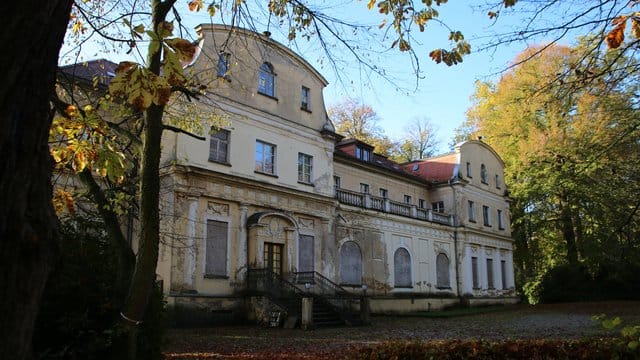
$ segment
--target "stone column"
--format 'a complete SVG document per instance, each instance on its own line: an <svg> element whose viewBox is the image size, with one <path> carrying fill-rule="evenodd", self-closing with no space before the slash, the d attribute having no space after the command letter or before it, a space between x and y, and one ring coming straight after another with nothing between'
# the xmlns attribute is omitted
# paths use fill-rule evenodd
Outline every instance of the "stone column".
<svg viewBox="0 0 640 360"><path fill-rule="evenodd" d="M462 272L463 276L462 280L463 288L463 294L473 294L473 283L472 260L472 250L470 245L466 244L464 248L464 253L463 270Z"/></svg>
<svg viewBox="0 0 640 360"><path fill-rule="evenodd" d="M184 266L183 270L185 290L195 290L195 280L197 269L196 269L198 249L198 245L196 239L196 228L198 213L198 197L188 197L187 200L188 204L186 234L186 240L184 256ZM203 242L207 240L204 238Z"/></svg>
<svg viewBox="0 0 640 360"><path fill-rule="evenodd" d="M237 281L240 283L244 283L246 278L247 270L248 256L248 237L246 225L247 220L248 204L242 203L239 208L240 214L239 220L238 243L239 244L238 249L239 252L238 257L238 263L237 267L239 270L237 277Z"/></svg>
<svg viewBox="0 0 640 360"><path fill-rule="evenodd" d="M309 297L302 298L301 315L301 328L304 330L313 329L313 298Z"/></svg>
<svg viewBox="0 0 640 360"><path fill-rule="evenodd" d="M486 253L486 249L484 245L480 245L478 261L479 262L478 267L479 285L482 290L488 290L487 268Z"/></svg>
<svg viewBox="0 0 640 360"><path fill-rule="evenodd" d="M505 288L502 282L502 270L501 261L502 259L501 254L502 250L498 248L497 247L495 251L496 255L494 257L494 279L495 287L497 290L501 290Z"/></svg>

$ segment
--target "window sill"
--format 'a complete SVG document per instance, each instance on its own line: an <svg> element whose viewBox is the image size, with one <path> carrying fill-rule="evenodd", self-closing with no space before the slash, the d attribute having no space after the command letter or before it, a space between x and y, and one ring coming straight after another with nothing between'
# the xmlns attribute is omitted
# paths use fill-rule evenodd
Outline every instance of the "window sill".
<svg viewBox="0 0 640 360"><path fill-rule="evenodd" d="M219 275L205 274L204 277L206 279L228 279L230 278L226 275Z"/></svg>
<svg viewBox="0 0 640 360"><path fill-rule="evenodd" d="M311 114L313 112L308 108L302 107L299 109L303 111Z"/></svg>
<svg viewBox="0 0 640 360"><path fill-rule="evenodd" d="M413 289L413 287L411 286L394 286L395 289Z"/></svg>
<svg viewBox="0 0 640 360"><path fill-rule="evenodd" d="M298 183L304 185L313 187L315 186L314 184L310 182L298 181Z"/></svg>
<svg viewBox="0 0 640 360"><path fill-rule="evenodd" d="M212 159L208 159L208 161L214 163L230 167L232 166L231 163L224 161L219 161Z"/></svg>
<svg viewBox="0 0 640 360"><path fill-rule="evenodd" d="M263 175L271 177L278 178L278 175L270 173L262 172L263 171L254 170L254 173Z"/></svg>
<svg viewBox="0 0 640 360"><path fill-rule="evenodd" d="M492 227L492 225L490 224L482 224L486 227Z"/></svg>
<svg viewBox="0 0 640 360"><path fill-rule="evenodd" d="M476 223L476 220L472 219L467 220L472 223Z"/></svg>
<svg viewBox="0 0 640 360"><path fill-rule="evenodd" d="M502 231L506 229L503 227L499 227L498 230L502 230Z"/></svg>
<svg viewBox="0 0 640 360"><path fill-rule="evenodd" d="M277 97L271 95L258 91L257 93L263 96L271 99L276 101L277 102L279 101Z"/></svg>
<svg viewBox="0 0 640 360"><path fill-rule="evenodd" d="M451 287L449 286L436 286L436 289L441 290L451 290Z"/></svg>
<svg viewBox="0 0 640 360"><path fill-rule="evenodd" d="M482 184L487 185L488 185L488 182L484 181L481 181Z"/></svg>

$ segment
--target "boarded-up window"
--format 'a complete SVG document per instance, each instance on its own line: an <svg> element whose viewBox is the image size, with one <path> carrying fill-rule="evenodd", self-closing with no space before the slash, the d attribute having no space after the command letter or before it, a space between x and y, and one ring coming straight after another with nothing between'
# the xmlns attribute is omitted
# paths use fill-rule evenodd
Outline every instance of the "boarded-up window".
<svg viewBox="0 0 640 360"><path fill-rule="evenodd" d="M362 257L359 246L354 241L347 241L342 246L340 250L340 272L341 284L350 285L360 285L362 280Z"/></svg>
<svg viewBox="0 0 640 360"><path fill-rule="evenodd" d="M506 262L505 260L501 260L501 273L502 285L502 289L507 289L506 272Z"/></svg>
<svg viewBox="0 0 640 360"><path fill-rule="evenodd" d="M299 272L309 272L314 271L314 237L309 235L299 235Z"/></svg>
<svg viewBox="0 0 640 360"><path fill-rule="evenodd" d="M394 257L394 287L412 287L411 270L411 261L409 252L405 248L400 248L395 251Z"/></svg>
<svg viewBox="0 0 640 360"><path fill-rule="evenodd" d="M480 287L479 282L478 263L478 259L477 257L473 257L471 258L472 262L472 283L473 289L479 289Z"/></svg>
<svg viewBox="0 0 640 360"><path fill-rule="evenodd" d="M227 247L228 223L214 220L208 220L207 223L205 258L205 276L227 276Z"/></svg>
<svg viewBox="0 0 640 360"><path fill-rule="evenodd" d="M494 283L494 278L493 261L492 259L488 259L486 260L487 272L487 279L488 287L489 289L493 289L495 288Z"/></svg>
<svg viewBox="0 0 640 360"><path fill-rule="evenodd" d="M437 255L436 261L436 265L437 281L436 286L439 288L450 288L449 263L449 259L443 252Z"/></svg>

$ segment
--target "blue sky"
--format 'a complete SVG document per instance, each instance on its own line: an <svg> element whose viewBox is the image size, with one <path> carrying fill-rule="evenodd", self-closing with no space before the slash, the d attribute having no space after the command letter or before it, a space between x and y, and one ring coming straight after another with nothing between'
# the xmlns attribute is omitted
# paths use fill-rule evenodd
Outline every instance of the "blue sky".
<svg viewBox="0 0 640 360"><path fill-rule="evenodd" d="M452 30L461 30L472 46L472 54L465 57L463 63L450 67L432 62L427 53L435 48L450 47L447 37L449 30L437 23L429 24L424 33L415 33L414 47L420 62L422 79L416 84L409 56L394 49L381 54L371 54L370 61L383 68L396 79L394 86L378 77L366 77L344 51L338 52L338 56L344 55L345 62L337 69L344 81L338 81L335 71L330 67L316 43L299 40L294 47L274 27L270 28L275 39L293 48L322 73L330 83L324 92L326 106L342 101L347 96L358 98L364 103L372 106L381 119L379 124L391 138L400 137L406 124L414 118L426 117L437 127L440 144L440 152L447 152L455 128L464 121L476 80L495 80L513 57L524 48L525 44L517 44L511 47L503 46L490 53L476 51L486 40L490 32L503 32L520 19L501 16L497 22L487 17L487 10L472 9L468 1L451 1L439 8L441 18ZM325 11L348 20L373 25L374 31L380 33L377 26L382 19L376 9L368 10L365 1L350 1L331 0L322 2ZM184 26L191 29L200 23L206 23L211 21L206 11L195 13L186 11L188 0L179 0L177 8L181 13ZM81 60L104 57L113 61L130 60L131 56L115 53L104 54L88 46ZM266 24L255 23L259 31L261 26L266 28ZM395 84L406 90L397 91ZM192 38L196 35L192 32L186 36ZM368 44L358 44L364 48Z"/></svg>

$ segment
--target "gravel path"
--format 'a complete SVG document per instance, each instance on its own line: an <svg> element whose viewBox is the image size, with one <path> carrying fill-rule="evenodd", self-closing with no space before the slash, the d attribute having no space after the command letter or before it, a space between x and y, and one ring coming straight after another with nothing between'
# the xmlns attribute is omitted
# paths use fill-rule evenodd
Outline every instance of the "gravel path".
<svg viewBox="0 0 640 360"><path fill-rule="evenodd" d="M165 350L170 357L190 353L211 355L216 354L229 356L252 357L251 354L262 354L264 358L271 354L304 354L313 357L346 349L353 346L364 345L389 340L485 339L490 340L519 339L536 338L576 338L607 335L601 326L591 321L591 315L605 313L610 316L621 316L625 322L640 323L640 302L607 302L597 303L564 304L531 306L523 305L511 306L485 313L448 318L412 317L393 317L389 316L373 317L371 326L359 327L324 328L309 331L278 329L270 329L254 326L230 326L202 329L172 329L169 334L169 342Z"/></svg>

